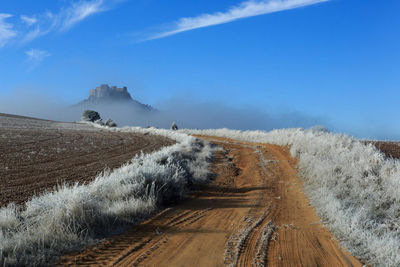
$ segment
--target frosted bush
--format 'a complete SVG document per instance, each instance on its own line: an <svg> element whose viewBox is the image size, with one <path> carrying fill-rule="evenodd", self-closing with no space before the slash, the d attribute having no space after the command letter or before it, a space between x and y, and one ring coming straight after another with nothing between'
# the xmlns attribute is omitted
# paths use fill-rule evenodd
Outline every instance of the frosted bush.
<svg viewBox="0 0 400 267"><path fill-rule="evenodd" d="M16 227L17 226L19 222L17 217L17 213L16 206L12 203L8 205L9 206L5 209L0 209L0 231L4 229Z"/></svg>

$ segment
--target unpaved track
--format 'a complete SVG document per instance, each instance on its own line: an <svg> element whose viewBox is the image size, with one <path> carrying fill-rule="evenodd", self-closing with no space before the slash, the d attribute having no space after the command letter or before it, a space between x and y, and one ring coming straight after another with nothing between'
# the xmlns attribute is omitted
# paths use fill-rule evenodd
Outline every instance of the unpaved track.
<svg viewBox="0 0 400 267"><path fill-rule="evenodd" d="M88 182L92 180L106 168L112 169L118 167L132 159L135 155L141 152L148 153L159 149L164 146L172 145L174 141L163 137L133 133L112 132L95 128L86 124L72 123L63 123L5 114L0 114L0 207L12 202L21 204L33 196L47 190L51 190L56 186L63 183Z"/></svg>
<svg viewBox="0 0 400 267"><path fill-rule="evenodd" d="M163 211L141 224L96 246L87 248L79 253L62 257L58 265L93 265L140 266L267 266L361 266L360 262L343 250L323 226L301 191L301 184L296 174L296 160L291 158L287 148L274 145L247 143L224 139L203 137L223 147L225 151L217 153L217 158L213 167L217 177L211 184L200 187L183 203Z"/></svg>

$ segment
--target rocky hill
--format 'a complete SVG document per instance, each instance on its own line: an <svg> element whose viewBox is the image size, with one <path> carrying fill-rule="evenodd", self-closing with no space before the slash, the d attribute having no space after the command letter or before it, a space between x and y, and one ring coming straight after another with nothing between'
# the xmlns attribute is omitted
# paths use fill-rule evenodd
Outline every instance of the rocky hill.
<svg viewBox="0 0 400 267"><path fill-rule="evenodd" d="M107 84L103 84L95 89L90 90L90 94L88 98L84 100L77 104L79 106L92 107L114 105L127 105L127 104L131 105L133 109L137 110L148 111L153 111L155 109L148 105L142 103L132 98L126 87L119 88L115 86L111 86L111 87Z"/></svg>

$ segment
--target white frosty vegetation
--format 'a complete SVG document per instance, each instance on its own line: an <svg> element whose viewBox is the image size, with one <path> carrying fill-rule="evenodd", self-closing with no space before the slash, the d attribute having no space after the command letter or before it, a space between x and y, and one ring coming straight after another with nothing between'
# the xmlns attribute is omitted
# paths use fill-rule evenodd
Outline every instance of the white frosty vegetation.
<svg viewBox="0 0 400 267"><path fill-rule="evenodd" d="M0 266L17 265L41 265L56 255L70 251L95 242L111 232L119 231L125 226L132 223L136 223L147 217L159 207L177 200L183 197L193 183L205 182L208 178L208 162L213 151L210 146L195 138L181 133L155 129L123 128L114 131L131 131L162 135L178 141L178 143L151 154L144 154L134 157L132 161L113 171L105 171L92 182L85 185L61 186L55 190L33 198L22 207L18 207L12 204L0 209Z"/></svg>
<svg viewBox="0 0 400 267"><path fill-rule="evenodd" d="M291 146L291 155L299 159L298 164L308 197L322 219L339 240L352 254L374 266L400 266L400 160L387 158L371 144L367 145L349 136L330 133L322 129L315 128L311 130L294 129L276 130L270 132L256 131L237 131L225 129L213 130L183 130L184 132L197 134L223 137L247 141Z"/></svg>

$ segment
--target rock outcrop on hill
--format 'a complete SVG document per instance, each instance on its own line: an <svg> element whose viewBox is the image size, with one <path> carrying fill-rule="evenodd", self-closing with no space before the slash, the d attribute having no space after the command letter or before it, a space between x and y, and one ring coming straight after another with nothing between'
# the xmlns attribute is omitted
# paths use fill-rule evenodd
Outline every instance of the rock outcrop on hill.
<svg viewBox="0 0 400 267"><path fill-rule="evenodd" d="M111 86L111 87L107 84L103 84L95 89L90 90L90 94L88 98L80 102L78 105L91 106L103 105L118 104L132 104L132 108L133 108L145 111L150 111L154 110L150 105L143 104L136 100L132 98L126 87L119 88L115 86Z"/></svg>
<svg viewBox="0 0 400 267"><path fill-rule="evenodd" d="M111 86L111 87L106 84L101 85L101 86L94 89L90 90L90 94L88 99L84 101L90 102L113 101L119 101L124 100L129 101L133 99L127 90L127 87L118 88L115 86Z"/></svg>
<svg viewBox="0 0 400 267"><path fill-rule="evenodd" d="M160 113L149 105L144 104L134 99L128 91L127 87L121 87L111 86L104 84L91 90L88 98L71 107L71 109L76 114L76 118L86 110L96 111L104 117L107 118L112 118L112 121L100 122L111 127L115 127L117 124L122 126L127 125L147 125L149 120ZM90 120L88 116L83 116L86 117Z"/></svg>

